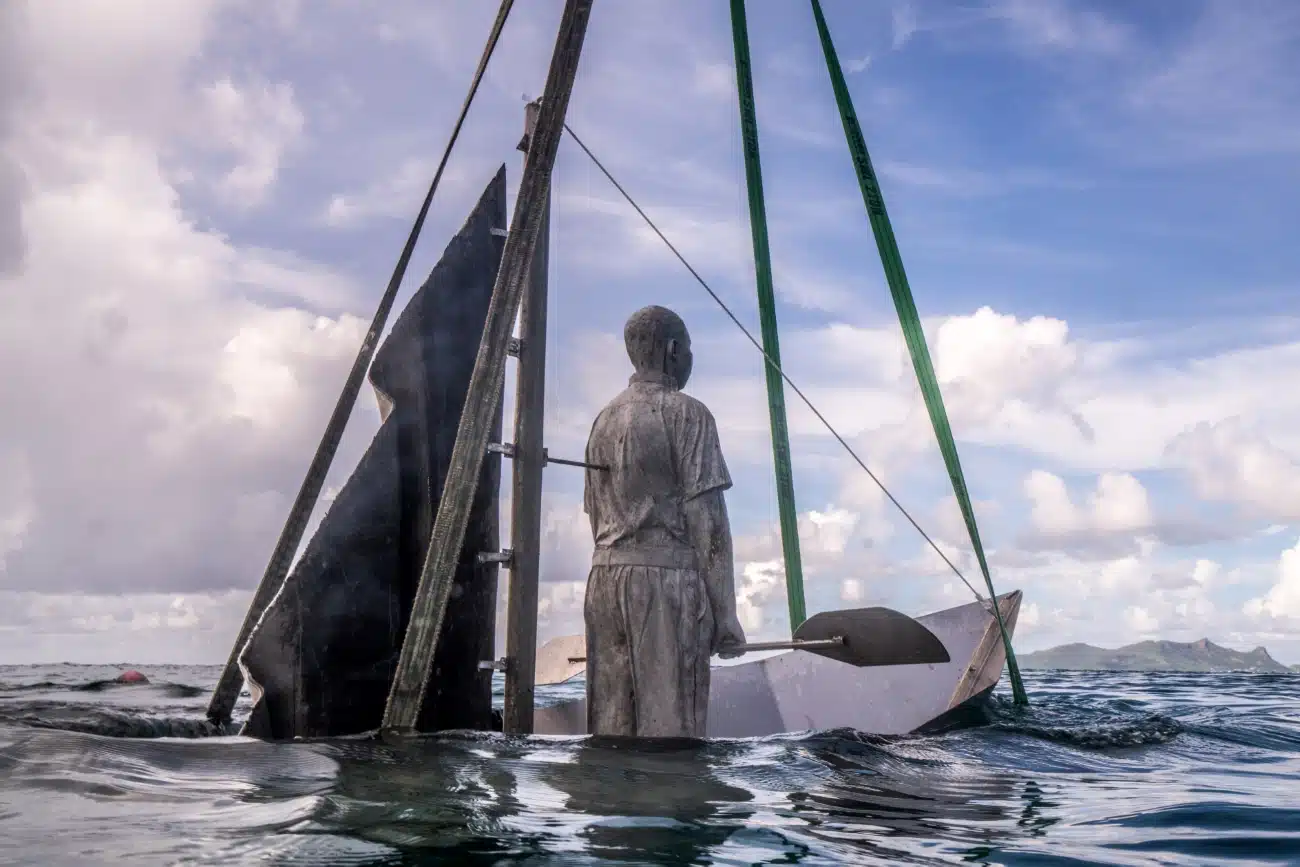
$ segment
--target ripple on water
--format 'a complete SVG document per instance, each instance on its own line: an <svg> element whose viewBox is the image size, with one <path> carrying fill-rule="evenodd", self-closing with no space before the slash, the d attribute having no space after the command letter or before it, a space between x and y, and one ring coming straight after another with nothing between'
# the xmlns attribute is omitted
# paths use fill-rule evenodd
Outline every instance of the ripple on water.
<svg viewBox="0 0 1300 867"><path fill-rule="evenodd" d="M216 668L149 671L151 685L106 684L112 669L0 669L0 862L33 864L128 863L449 864L547 863L882 864L980 863L1145 864L1300 863L1300 816L1292 790L1300 764L1300 677L1027 673L1033 705L1019 709L1001 697L964 726L925 737L883 738L842 731L698 744L643 744L454 733L395 745L361 738L274 744L211 735L201 715Z"/></svg>

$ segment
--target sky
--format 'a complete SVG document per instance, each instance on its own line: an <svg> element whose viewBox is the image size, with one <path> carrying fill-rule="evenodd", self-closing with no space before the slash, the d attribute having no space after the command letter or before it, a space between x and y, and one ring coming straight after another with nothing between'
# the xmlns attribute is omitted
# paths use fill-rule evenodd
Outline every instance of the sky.
<svg viewBox="0 0 1300 867"><path fill-rule="evenodd" d="M1161 3L1048 0L823 2L924 323L998 591L1025 591L1015 644L1021 653L1077 640L1110 647L1151 638L1266 647L1283 662L1300 663L1300 352L1300 6L1285 0ZM216 663L224 659L451 130L496 11L487 0L184 0L10 0L0 5L0 367L0 600L0 662ZM982 582L914 379L847 151L808 5L750 0L749 23L784 368L972 583ZM552 455L579 456L593 416L627 381L620 329L631 311L654 302L678 310L692 331L697 363L689 390L713 410L731 471L739 614L751 638L789 634L761 357L568 139L554 171L546 425ZM595 0L568 121L750 329L758 323L727 3ZM917 615L974 598L797 398L787 394L809 612L882 603ZM559 0L518 2L459 141L397 304L405 304L502 162L514 197L525 100L540 95L559 19ZM541 637L578 631L590 545L578 473L554 465L546 476ZM363 390L315 517L316 522L380 425L374 396Z"/></svg>

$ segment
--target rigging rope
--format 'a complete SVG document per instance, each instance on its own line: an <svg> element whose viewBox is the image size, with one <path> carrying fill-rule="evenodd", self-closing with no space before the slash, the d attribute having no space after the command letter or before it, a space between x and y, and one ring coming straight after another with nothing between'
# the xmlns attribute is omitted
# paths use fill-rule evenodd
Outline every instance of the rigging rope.
<svg viewBox="0 0 1300 867"><path fill-rule="evenodd" d="M984 598L964 576L961 572L830 423L791 378L765 350L759 342L672 243L618 181L570 127L566 123L565 130L606 178L718 305L726 315L763 356L769 366L775 370L858 465L871 479L979 601L984 603Z"/></svg>
<svg viewBox="0 0 1300 867"><path fill-rule="evenodd" d="M243 677L237 661L252 631L284 584L369 367L388 316L400 287L445 168L513 5L513 0L502 0L499 10L457 120L416 219L317 449L243 622L224 669L212 695L207 713L209 719L220 724L228 722L243 685Z"/></svg>
<svg viewBox="0 0 1300 867"><path fill-rule="evenodd" d="M774 464L791 634L806 620L801 557L783 384L780 374L780 352L768 234L761 171L758 134L744 0L731 0L732 29L747 190L763 348L765 356L772 363L765 365L766 386Z"/></svg>
<svg viewBox="0 0 1300 867"><path fill-rule="evenodd" d="M989 594L997 599L957 450L914 300L861 129L819 1L810 1L851 156L892 296L928 413ZM993 611L1003 640L1015 704L1027 704L1027 698L1009 635L999 606L994 602Z"/></svg>

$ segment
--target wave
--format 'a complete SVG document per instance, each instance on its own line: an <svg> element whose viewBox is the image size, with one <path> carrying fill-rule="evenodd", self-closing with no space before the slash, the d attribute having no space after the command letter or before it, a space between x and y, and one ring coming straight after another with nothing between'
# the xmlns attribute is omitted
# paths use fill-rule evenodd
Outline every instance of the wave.
<svg viewBox="0 0 1300 867"><path fill-rule="evenodd" d="M1291 791L1300 772L1300 697L1267 679L1055 676L1030 679L1031 706L1018 708L1003 696L939 732L888 738L844 730L689 743L623 743L591 739L539 739L488 733L447 733L396 742L360 737L272 744L217 735L202 717L204 699L141 686L77 691L58 678L29 677L55 685L1 696L0 700L0 862L61 863L126 859L132 863L496 864L689 863L918 864L1300 862L1300 814ZM170 681L202 683L181 673Z"/></svg>

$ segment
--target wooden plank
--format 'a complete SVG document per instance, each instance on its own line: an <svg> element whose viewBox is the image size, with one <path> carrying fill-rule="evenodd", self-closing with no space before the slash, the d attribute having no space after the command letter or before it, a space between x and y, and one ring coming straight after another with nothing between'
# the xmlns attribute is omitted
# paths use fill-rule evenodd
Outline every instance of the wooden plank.
<svg viewBox="0 0 1300 867"><path fill-rule="evenodd" d="M546 211L551 174L578 65L593 0L566 0L528 161L525 166L508 236L452 457L446 485L439 506L422 575L381 726L386 732L414 732L452 586L453 578L503 382L507 347Z"/></svg>
<svg viewBox="0 0 1300 867"><path fill-rule="evenodd" d="M503 731L507 733L531 735L533 728L534 686L536 659L542 481L545 458L543 438L544 418L550 197L548 192L539 234L521 304L517 378L511 513L512 561L508 589ZM529 151L541 105L535 101L526 107L525 136L520 148Z"/></svg>

